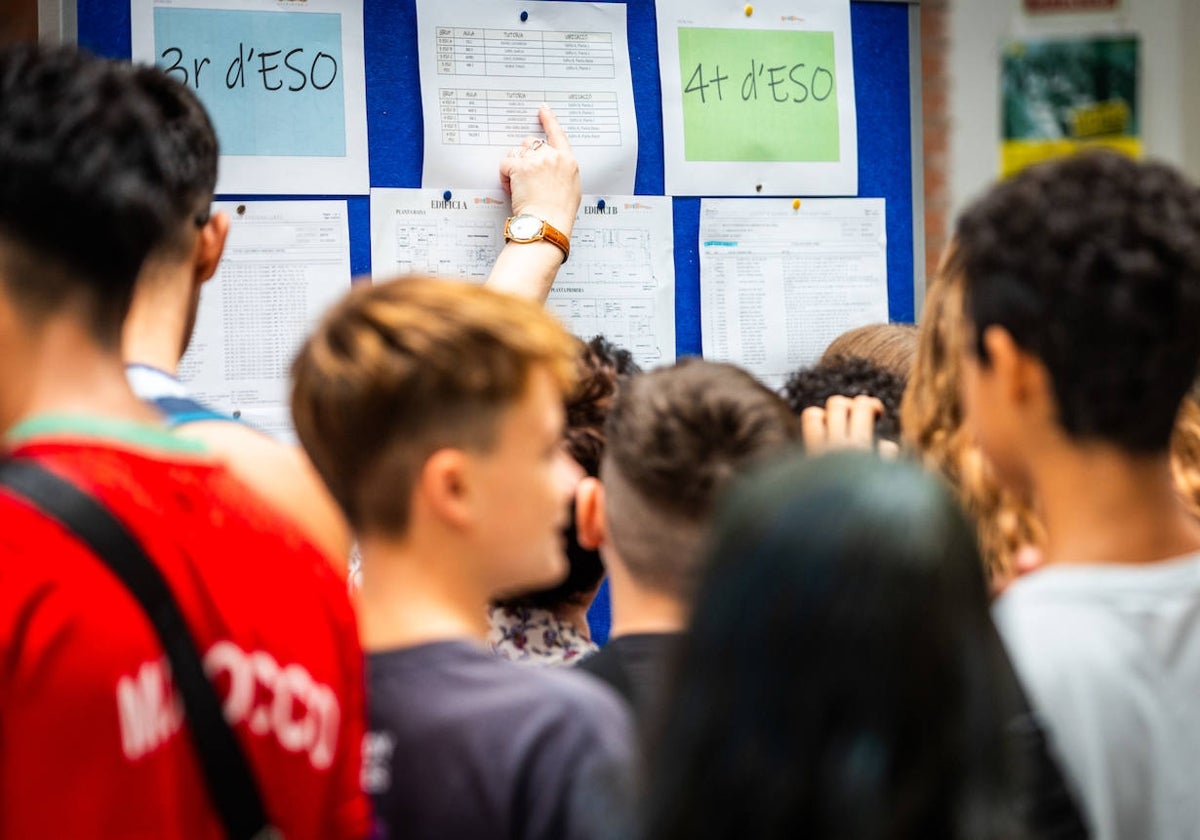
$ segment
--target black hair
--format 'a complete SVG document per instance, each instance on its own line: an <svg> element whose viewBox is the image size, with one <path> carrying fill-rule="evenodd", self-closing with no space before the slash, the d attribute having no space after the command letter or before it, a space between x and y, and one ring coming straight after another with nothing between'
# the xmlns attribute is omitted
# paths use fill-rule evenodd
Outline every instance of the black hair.
<svg viewBox="0 0 1200 840"><path fill-rule="evenodd" d="M1050 373L1060 426L1075 439L1101 439L1134 453L1166 452L1180 402L1196 376L1200 352L1200 192L1173 169L1161 163L1139 162L1111 152L1093 152L1030 168L997 186L960 216L955 236L956 248L949 267L964 277L965 315L974 332L973 351L985 366L990 362L982 339L987 326L1003 326L1018 346L1041 360Z"/></svg>
<svg viewBox="0 0 1200 840"><path fill-rule="evenodd" d="M588 476L597 477L605 446L604 425L609 409L621 383L641 371L630 351L619 347L602 336L595 336L580 348L580 377L578 385L566 401L566 448L571 457L579 463ZM606 572L599 551L582 547L578 541L574 505L572 501L565 536L568 575L563 582L552 588L497 600L499 606L540 608L553 611L569 604L578 603L594 591Z"/></svg>
<svg viewBox="0 0 1200 840"><path fill-rule="evenodd" d="M135 66L132 71L135 81L158 110L160 124L157 133L158 140L168 151L168 164L162 184L185 233L206 222L216 186L219 156L219 146L215 130L204 107L192 90L154 66ZM168 244L190 245L190 237L177 235L168 238Z"/></svg>
<svg viewBox="0 0 1200 840"><path fill-rule="evenodd" d="M647 836L657 840L721 838L994 838L1009 833L1008 752L999 705L1012 679L993 625L974 534L945 488L910 463L886 463L861 453L838 453L814 459L785 460L737 486L718 515L690 629L681 643L668 693L668 714L651 755Z"/></svg>
<svg viewBox="0 0 1200 840"><path fill-rule="evenodd" d="M823 407L830 396L841 395L850 397L865 395L876 397L883 403L884 411L876 420L876 436L898 443L900 434L899 415L906 381L899 375L864 358L839 356L820 360L816 365L799 369L791 374L780 392L797 417L808 407Z"/></svg>
<svg viewBox="0 0 1200 840"><path fill-rule="evenodd" d="M80 313L96 340L107 346L116 346L138 272L148 253L171 230L171 200L162 187L172 168L172 159L156 133L162 130L158 110L136 83L131 65L97 58L72 48L23 45L0 48L0 273L5 289L32 324L68 307Z"/></svg>

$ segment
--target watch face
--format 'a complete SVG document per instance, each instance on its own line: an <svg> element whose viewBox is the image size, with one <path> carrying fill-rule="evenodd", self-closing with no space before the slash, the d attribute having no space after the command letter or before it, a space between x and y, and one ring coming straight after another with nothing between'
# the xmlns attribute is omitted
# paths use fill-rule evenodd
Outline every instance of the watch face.
<svg viewBox="0 0 1200 840"><path fill-rule="evenodd" d="M509 224L509 233L512 238L520 240L531 240L541 235L543 223L541 219L531 215L522 214L512 218Z"/></svg>

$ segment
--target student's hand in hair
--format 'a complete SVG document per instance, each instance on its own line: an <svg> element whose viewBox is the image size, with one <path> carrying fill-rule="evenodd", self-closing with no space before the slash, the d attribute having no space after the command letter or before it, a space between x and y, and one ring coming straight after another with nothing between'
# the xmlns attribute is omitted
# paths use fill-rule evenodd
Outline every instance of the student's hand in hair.
<svg viewBox="0 0 1200 840"><path fill-rule="evenodd" d="M812 405L801 412L802 439L807 452L814 455L837 449L848 449L877 450L882 457L895 458L900 450L895 442L876 439L875 430L876 419L884 410L882 402L877 398L864 395L853 397L834 395L827 400L824 408Z"/></svg>
<svg viewBox="0 0 1200 840"><path fill-rule="evenodd" d="M500 163L501 186L511 194L512 215L527 213L541 218L569 236L573 227L581 199L581 186L578 166L569 141L557 117L548 105L544 104L539 107L538 116L546 136L545 141L528 136L519 147L515 147Z"/></svg>

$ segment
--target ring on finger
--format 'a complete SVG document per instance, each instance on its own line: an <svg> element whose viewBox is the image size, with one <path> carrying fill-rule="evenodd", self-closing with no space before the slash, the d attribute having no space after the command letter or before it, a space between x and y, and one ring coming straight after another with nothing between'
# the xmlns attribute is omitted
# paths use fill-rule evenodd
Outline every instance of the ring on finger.
<svg viewBox="0 0 1200 840"><path fill-rule="evenodd" d="M539 138L532 141L529 146L529 150L536 150L545 144L546 141L540 138Z"/></svg>

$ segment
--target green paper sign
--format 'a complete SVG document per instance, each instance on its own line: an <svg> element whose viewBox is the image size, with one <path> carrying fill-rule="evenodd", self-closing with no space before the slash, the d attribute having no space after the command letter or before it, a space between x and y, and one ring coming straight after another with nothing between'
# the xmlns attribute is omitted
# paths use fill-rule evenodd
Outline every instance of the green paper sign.
<svg viewBox="0 0 1200 840"><path fill-rule="evenodd" d="M833 33L707 28L680 28L678 32L682 89L685 160L692 161L783 162L834 162L839 160L839 129Z"/></svg>

